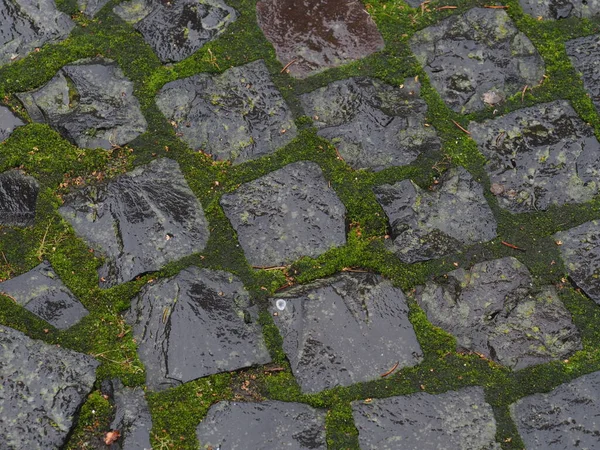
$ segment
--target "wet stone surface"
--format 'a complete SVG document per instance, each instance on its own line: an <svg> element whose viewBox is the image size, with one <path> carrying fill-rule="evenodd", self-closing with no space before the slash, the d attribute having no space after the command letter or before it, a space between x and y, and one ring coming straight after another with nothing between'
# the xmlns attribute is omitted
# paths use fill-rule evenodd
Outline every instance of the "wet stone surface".
<svg viewBox="0 0 600 450"><path fill-rule="evenodd" d="M37 198L39 190L39 184L35 179L17 170L11 170L0 174L0 226L28 226L34 223Z"/></svg>
<svg viewBox="0 0 600 450"><path fill-rule="evenodd" d="M288 68L290 75L299 78L304 78L326 69L339 66L367 56L384 48L384 42L375 24L361 3L351 0L262 0L257 3L257 15L258 23L267 38L275 48L277 59L285 66L294 61Z"/></svg>
<svg viewBox="0 0 600 450"><path fill-rule="evenodd" d="M332 141L345 161L354 169L369 168L377 171L393 166L401 166L413 162L421 152L432 152L440 149L440 142L432 127L424 128L427 105L420 97L420 85L411 79L406 79L401 89L391 86L372 78L361 77L336 82L300 97L305 112L313 119L319 135Z"/></svg>
<svg viewBox="0 0 600 450"><path fill-rule="evenodd" d="M270 357L263 340L261 330L256 321L248 293L239 279L230 273L192 267L182 271L176 276L144 287L132 302L132 306L125 318L133 327L134 338L138 344L138 353L146 368L146 385L153 390L161 390L205 376L270 362Z"/></svg>
<svg viewBox="0 0 600 450"><path fill-rule="evenodd" d="M237 19L238 13L222 0L173 0L168 2L160 0L132 0L120 4L114 8L114 12L124 20L130 23L143 35L144 39L153 49L162 63L175 62L181 61L194 53L207 43L223 33L228 25Z"/></svg>
<svg viewBox="0 0 600 450"><path fill-rule="evenodd" d="M296 135L296 128L290 111L283 98L272 82L264 62L260 60L238 67L234 67L217 76L201 74L168 83L162 88L157 97L156 102L160 110L175 127L181 137L193 150L201 150L219 160L229 160L234 163L240 163L272 153L292 140Z"/></svg>
<svg viewBox="0 0 600 450"><path fill-rule="evenodd" d="M152 448L150 440L150 433L152 426L152 419L145 396L144 390L140 388L125 387L119 379L105 380L102 384L102 392L109 397L115 411L114 418L110 425L110 430L118 430L120 433L120 437L110 448L110 450L149 450Z"/></svg>
<svg viewBox="0 0 600 450"><path fill-rule="evenodd" d="M565 231L556 233L553 238L562 243L559 247L560 252L568 272L573 281L591 298L600 305L600 221L591 221Z"/></svg>
<svg viewBox="0 0 600 450"><path fill-rule="evenodd" d="M325 429L325 411L318 410L301 403L292 403L276 401L267 401L259 403L225 402L218 402L210 408L205 419L198 426L196 434L202 450L217 449L226 449L233 450L283 448L292 450L315 449L326 450Z"/></svg>
<svg viewBox="0 0 600 450"><path fill-rule="evenodd" d="M596 449L600 442L599 432L600 426L600 372L594 372L575 379L556 388L548 393L539 393L525 397L510 405L510 413L517 426L520 435L527 448L541 448L551 450L566 450L576 448Z"/></svg>
<svg viewBox="0 0 600 450"><path fill-rule="evenodd" d="M417 450L442 449L501 449L500 444L495 441L496 423L491 406L485 402L483 387L469 387L456 391L451 391L437 395L423 393L380 399L373 399L368 403L361 401L352 401L352 407L355 423L359 433L360 448L364 450L395 449Z"/></svg>
<svg viewBox="0 0 600 450"><path fill-rule="evenodd" d="M533 286L533 279L526 267L512 256L477 264L468 270L460 268L435 281L431 281L417 291L416 300L426 313L429 321L455 336L459 345L465 349L479 353L490 359L516 370L554 360L564 359L582 347L579 333L572 321L571 316L559 299L553 286L543 286L537 290Z"/></svg>
<svg viewBox="0 0 600 450"><path fill-rule="evenodd" d="M0 423L0 434L3 448L17 450L48 449L59 448L63 445L74 422L75 414L91 390L96 378L95 373L98 362L90 356L46 344L29 338L20 332L0 325L0 377L2 384L0 391L0 409L2 416Z"/></svg>
<svg viewBox="0 0 600 450"><path fill-rule="evenodd" d="M567 41L565 45L567 53L575 69L582 74L584 86L587 91L590 95L594 104L600 113L600 34ZM600 0L596 1L600 14Z"/></svg>
<svg viewBox="0 0 600 450"><path fill-rule="evenodd" d="M590 200L598 193L600 169L600 145L591 127L584 123L566 101L557 101L515 111L499 118L486 121L480 124L472 122L468 129L487 160L485 167L491 181L498 189L498 201L500 206L512 212L528 212L547 209L552 205L562 206L567 203L582 203Z"/></svg>
<svg viewBox="0 0 600 450"><path fill-rule="evenodd" d="M47 123L76 145L85 148L101 148L105 149L126 144L145 131L148 125L142 114L138 100L133 96L133 83L126 78L119 67L111 60L97 58L95 59L84 59L63 67L47 84L34 91L17 94L33 120L40 123Z"/></svg>
<svg viewBox="0 0 600 450"><path fill-rule="evenodd" d="M62 330L71 327L89 313L85 308L62 282L49 263L44 261L29 272L0 283L0 292L11 297L18 304L55 327Z"/></svg>
<svg viewBox="0 0 600 450"><path fill-rule="evenodd" d="M220 203L238 235L238 239L250 264L256 266L273 266L287 264L304 256L315 257L334 247L346 244L345 225L345 217L346 209L325 179L319 166L312 162L302 161L291 164L251 182L243 184L233 194L226 194L221 197Z"/></svg>
<svg viewBox="0 0 600 450"><path fill-rule="evenodd" d="M303 392L313 393L339 386L348 386L355 383L378 379L398 362L398 368L414 366L422 360L422 352L411 324L408 319L408 309L403 292L378 275L363 273L344 273L279 293L271 302L270 311L283 339L283 348L289 360L293 372Z"/></svg>
<svg viewBox="0 0 600 450"><path fill-rule="evenodd" d="M483 194L483 189L463 167L451 169L444 174L433 192L425 191L408 179L391 185L382 185L374 188L376 198L383 208L390 222L393 240L388 247L404 262L409 263L437 258L458 251L464 246L491 240L496 236L496 221Z"/></svg>
<svg viewBox="0 0 600 450"><path fill-rule="evenodd" d="M13 129L26 124L17 117L7 108L3 106L0 106L0 143L6 140L12 133L15 130Z"/></svg>
<svg viewBox="0 0 600 450"><path fill-rule="evenodd" d="M533 86L539 83L544 74L544 62L529 39L515 27L512 21L504 11L484 8L474 8L461 15L453 16L414 34L410 41L411 49L427 73L433 85L450 108L457 112L466 113L482 109L488 104L493 104L522 90L525 85Z"/></svg>
<svg viewBox="0 0 600 450"><path fill-rule="evenodd" d="M66 196L64 205L58 211L73 227L76 233L107 258L105 263L99 270L101 287L108 287L131 280L141 274L158 270L166 264L202 250L208 241L209 231L202 207L185 180L177 162L163 158L137 168L105 184L87 187Z"/></svg>
<svg viewBox="0 0 600 450"><path fill-rule="evenodd" d="M600 0L518 0L524 12L531 15L536 18L550 19L554 20L563 19L570 17L585 18L591 18L600 16Z"/></svg>
<svg viewBox="0 0 600 450"><path fill-rule="evenodd" d="M0 66L17 59L25 57L35 49L47 43L55 43L67 38L75 24L67 15L57 10L55 2L51 0L0 0Z"/></svg>

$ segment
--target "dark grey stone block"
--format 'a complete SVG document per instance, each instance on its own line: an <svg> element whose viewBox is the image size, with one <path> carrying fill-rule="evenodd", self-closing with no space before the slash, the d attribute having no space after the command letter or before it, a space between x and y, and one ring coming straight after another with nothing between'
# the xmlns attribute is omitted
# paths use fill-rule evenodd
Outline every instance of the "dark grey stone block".
<svg viewBox="0 0 600 450"><path fill-rule="evenodd" d="M408 309L403 292L378 275L362 273L346 273L280 292L271 302L270 310L283 338L283 348L289 360L293 372L303 391L312 393L340 386L378 379L398 362L399 368L417 365L422 360L422 352L411 324L408 319Z"/></svg>
<svg viewBox="0 0 600 450"><path fill-rule="evenodd" d="M524 11L536 18L551 19L563 19L571 17L578 18L592 18L600 16L600 1L596 0L518 0Z"/></svg>
<svg viewBox="0 0 600 450"><path fill-rule="evenodd" d="M582 74L583 82L585 88L589 93L596 108L600 113L600 34L588 36L572 40L565 43L567 53L575 69ZM593 0L597 7L600 14L600 0Z"/></svg>
<svg viewBox="0 0 600 450"><path fill-rule="evenodd" d="M39 184L34 178L23 173L17 170L11 170L0 174L0 226L28 226L34 223L37 198L39 190Z"/></svg>
<svg viewBox="0 0 600 450"><path fill-rule="evenodd" d="M101 252L108 259L99 271L101 286L109 287L119 283L126 282L144 273L158 270L166 264L203 250L209 238L208 225L201 205L187 184L177 162L166 158L153 161L102 185L87 187L66 196L64 205L58 211L73 227L76 233Z"/></svg>
<svg viewBox="0 0 600 450"><path fill-rule="evenodd" d="M205 419L199 425L196 433L202 450L217 449L239 450L254 449L267 449L284 448L288 450L319 449L325 450L327 447L325 439L325 412L310 407L304 404L275 401L266 401L259 403L220 402L210 408Z"/></svg>
<svg viewBox="0 0 600 450"><path fill-rule="evenodd" d="M249 295L240 280L230 273L191 267L180 272L177 276L145 286L132 302L132 306L126 315L127 322L132 324L140 358L145 365L147 374L146 385L153 390L161 390L205 376L270 362L270 357L263 340L260 327L252 316Z"/></svg>
<svg viewBox="0 0 600 450"><path fill-rule="evenodd" d="M255 266L272 266L286 264L304 256L315 257L334 247L346 244L345 225L345 208L333 190L328 185L318 165L312 162L302 161L291 164L253 181L241 185L234 193L222 195L220 202L226 215L231 222L238 235L238 239L249 262Z"/></svg>
<svg viewBox="0 0 600 450"><path fill-rule="evenodd" d="M6 140L12 133L15 130L13 129L26 124L17 117L7 108L3 106L0 106L0 143Z"/></svg>

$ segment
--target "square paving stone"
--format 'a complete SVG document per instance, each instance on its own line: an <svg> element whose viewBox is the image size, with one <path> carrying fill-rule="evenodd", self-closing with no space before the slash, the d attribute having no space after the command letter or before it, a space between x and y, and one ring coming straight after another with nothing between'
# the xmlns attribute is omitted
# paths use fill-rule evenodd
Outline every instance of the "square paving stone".
<svg viewBox="0 0 600 450"><path fill-rule="evenodd" d="M496 237L496 222L492 212L483 194L483 189L463 167L449 169L442 177L433 192L425 191L410 180L404 180L393 185L381 185L373 189L377 199L383 208L390 222L393 241L389 246L402 262L412 263L441 257L457 251L465 246L488 241Z"/></svg>
<svg viewBox="0 0 600 450"><path fill-rule="evenodd" d="M131 308L125 316L127 322L133 326L133 335L138 345L138 353L146 368L146 385L153 390L161 390L206 376L270 362L270 357L263 340L261 329L253 316L255 312L250 306L250 298L241 281L233 275L227 272L191 267L180 272L177 276L145 286L133 300Z"/></svg>
<svg viewBox="0 0 600 450"><path fill-rule="evenodd" d="M238 13L221 0L132 0L119 4L114 8L114 12L140 32L145 40L153 49L162 63L181 61L194 53L208 42L214 39L224 32L228 25L237 19Z"/></svg>
<svg viewBox="0 0 600 450"><path fill-rule="evenodd" d="M417 289L416 299L427 315L429 321L455 336L459 345L466 350L477 352L492 360L516 370L534 365L567 358L582 347L579 331L574 325L570 314L560 300L553 285L534 287L531 275L526 267L512 256L476 264L468 270L460 268Z"/></svg>
<svg viewBox="0 0 600 450"><path fill-rule="evenodd" d="M539 393L525 397L510 405L510 412L522 439L528 449L568 450L576 448L587 449L596 449L600 447L600 372L593 372L561 385L548 393Z"/></svg>
<svg viewBox="0 0 600 450"><path fill-rule="evenodd" d="M0 284L0 292L11 297L18 304L58 329L66 329L74 325L89 313L86 309L63 283L46 260L28 272Z"/></svg>
<svg viewBox="0 0 600 450"><path fill-rule="evenodd" d="M47 43L55 43L67 38L75 24L68 16L57 9L54 0L0 0L0 66L17 59L25 57L35 49Z"/></svg>
<svg viewBox="0 0 600 450"><path fill-rule="evenodd" d="M303 392L315 393L323 390L377 379L397 364L399 368L417 365L422 359L422 352L411 323L408 319L408 308L403 292L378 275L363 273L344 273L279 293L276 298L271 299L270 311L283 339L283 348L289 360L293 372Z"/></svg>
<svg viewBox="0 0 600 450"><path fill-rule="evenodd" d="M549 19L557 20L571 17L582 18L591 18L600 16L600 0L518 0L524 12L536 18Z"/></svg>
<svg viewBox="0 0 600 450"><path fill-rule="evenodd" d="M269 174L242 185L234 193L222 195L220 203L237 233L239 242L249 262L255 266L272 266L288 264L304 256L316 257L334 247L346 244L345 208L333 190L328 185L319 166L314 162L302 161L286 166Z"/></svg>
<svg viewBox="0 0 600 450"><path fill-rule="evenodd" d="M282 449L291 450L326 449L325 430L325 412L300 403L292 403L277 401L267 401L259 403L250 403L228 402L224 401L211 406L205 418L197 428L196 434L202 450L219 449L236 450L259 449Z"/></svg>
<svg viewBox="0 0 600 450"><path fill-rule="evenodd" d="M178 134L193 150L201 150L219 160L230 160L235 164L258 158L274 152L288 143L296 136L296 128L291 112L280 93L272 82L264 61L260 60L238 67L234 67L217 76L201 74L168 83L161 89L156 99L159 109L175 127Z"/></svg>
<svg viewBox="0 0 600 450"><path fill-rule="evenodd" d="M71 430L80 407L90 392L96 379L95 371L99 363L90 356L31 339L21 332L0 325L0 409L2 416L0 423L0 448L14 450L41 450L62 448Z"/></svg>
<svg viewBox="0 0 600 450"><path fill-rule="evenodd" d="M544 75L545 69L543 60L529 39L517 29L505 11L483 8L474 8L461 15L452 16L436 24L415 33L410 40L410 47L419 62L424 68L432 84L450 108L459 113L467 113L482 109L486 104L495 103L522 90L525 85L532 86L538 84Z"/></svg>
<svg viewBox="0 0 600 450"><path fill-rule="evenodd" d="M17 95L34 121L40 123L47 123L79 147L108 149L128 143L147 129L147 123L141 111L139 101L133 96L133 83L126 78L119 67L111 60L99 58L79 60L62 68L47 84L36 90Z"/></svg>
<svg viewBox="0 0 600 450"><path fill-rule="evenodd" d="M15 128L25 125L23 121L22 121L11 112L11 110L3 106L0 106L0 143L6 140L11 135Z"/></svg>
<svg viewBox="0 0 600 450"><path fill-rule="evenodd" d="M600 305L600 221L590 221L579 226L555 234L554 239L561 242L559 249L567 270L570 276L573 280L591 299Z"/></svg>
<svg viewBox="0 0 600 450"><path fill-rule="evenodd" d="M548 209L552 205L561 206L568 203L582 203L590 200L598 193L600 170L600 144L596 138L593 129L579 118L568 102L560 100L515 111L502 117L478 123L473 122L468 126L472 137L487 160L485 167L501 207L513 212L529 212Z"/></svg>
<svg viewBox="0 0 600 450"><path fill-rule="evenodd" d="M361 77L338 81L312 92L299 96L306 114L312 117L317 128L319 136L330 139L346 162L355 169L368 168L378 171L389 167L406 165L415 160L420 153L439 151L440 143L434 128L424 126L427 104L419 97L420 85L411 78L407 79L401 87L394 87L372 78Z"/></svg>
<svg viewBox="0 0 600 450"><path fill-rule="evenodd" d="M596 35L584 37L572 40L565 43L567 53L575 69L582 74L584 87L590 95L597 110L600 112L600 34ZM597 3L599 12L600 12L600 0L595 2Z"/></svg>
<svg viewBox="0 0 600 450"><path fill-rule="evenodd" d="M22 172L17 170L10 170L0 174L0 226L28 226L34 223L37 198L39 190L39 184L33 177L26 175Z"/></svg>
<svg viewBox="0 0 600 450"><path fill-rule="evenodd" d="M106 183L81 189L65 196L65 203L58 211L74 228L75 232L106 258L105 264L99 269L100 285L106 287L129 281L142 274L158 270L167 264L204 249L209 237L208 225L201 205L187 184L177 162L163 158L137 168Z"/></svg>
<svg viewBox="0 0 600 450"><path fill-rule="evenodd" d="M374 22L361 3L353 0L262 0L257 3L257 15L258 23L267 38L274 45L277 58L283 66L288 66L289 73L296 78L304 78L326 69L339 66L367 56L384 48L384 42Z"/></svg>
<svg viewBox="0 0 600 450"><path fill-rule="evenodd" d="M355 423L359 433L360 449L365 450L398 450L477 449L501 449L500 444L495 441L496 423L492 407L485 401L483 387L469 387L456 391L451 391L441 394L417 393L410 395L363 401L352 401L352 407Z"/></svg>

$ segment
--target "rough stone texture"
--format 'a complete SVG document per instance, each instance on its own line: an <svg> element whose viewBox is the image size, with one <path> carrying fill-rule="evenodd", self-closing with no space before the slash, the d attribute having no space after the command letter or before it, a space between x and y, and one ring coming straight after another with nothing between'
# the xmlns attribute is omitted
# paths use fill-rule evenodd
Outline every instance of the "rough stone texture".
<svg viewBox="0 0 600 450"><path fill-rule="evenodd" d="M485 402L483 389L479 387L469 387L456 391L452 391L437 395L423 393L379 399L373 399L367 403L363 401L352 401L352 407L355 423L359 433L359 442L362 450L393 450L397 449L410 450L449 449L501 449L500 443L495 442L496 424L492 408Z"/></svg>
<svg viewBox="0 0 600 450"><path fill-rule="evenodd" d="M583 18L590 18L600 16L600 0L519 0L521 6L525 12L537 18L541 17L544 19L562 19L570 17Z"/></svg>
<svg viewBox="0 0 600 450"><path fill-rule="evenodd" d="M484 8L474 8L461 15L453 16L414 34L410 41L410 46L417 59L427 72L432 84L438 91L450 108L457 112L466 113L482 109L486 93L494 92L504 98L520 91L526 85L532 86L538 84L544 74L545 67L542 59L529 39L517 29L504 11Z"/></svg>
<svg viewBox="0 0 600 450"><path fill-rule="evenodd" d="M3 106L0 106L0 143L6 140L12 133L15 130L13 129L26 124L17 117L7 108Z"/></svg>
<svg viewBox="0 0 600 450"><path fill-rule="evenodd" d="M510 413L527 448L541 448L551 450L568 450L576 448L589 449L597 449L600 445L600 372L595 372L580 377L568 383L562 384L549 393L539 393L525 397L510 405Z"/></svg>
<svg viewBox="0 0 600 450"><path fill-rule="evenodd" d="M132 388L123 386L122 382L117 379L105 380L102 384L102 391L104 395L108 395L115 408L115 415L113 420L110 425L110 430L119 430L120 436L118 440L110 446L110 450L151 450L150 433L152 426L152 420L149 408L143 390L139 388Z"/></svg>
<svg viewBox="0 0 600 450"><path fill-rule="evenodd" d="M570 276L577 285L591 298L600 305L600 221L591 221L565 231L559 232L554 235L554 240L562 242L559 248L567 270Z"/></svg>
<svg viewBox="0 0 600 450"><path fill-rule="evenodd" d="M430 192L425 191L409 180L404 180L393 185L384 185L374 188L375 195L387 215L391 225L393 241L389 247L403 262L410 263L437 258L457 251L464 246L491 240L496 236L496 221L485 199L481 185L473 180L469 172L461 167L448 170L436 185L437 190Z"/></svg>
<svg viewBox="0 0 600 450"><path fill-rule="evenodd" d="M405 165L414 161L421 152L436 151L440 149L440 142L433 127L424 127L427 105L419 96L421 86L409 77L400 88L385 84L375 79L362 77L336 82L300 97L305 112L314 119L314 124L319 130L319 135L332 141L346 162L355 169L371 168L377 171L388 167Z"/></svg>
<svg viewBox="0 0 600 450"><path fill-rule="evenodd" d="M291 450L314 449L326 449L325 432L325 412L310 407L304 404L275 401L266 401L258 403L219 402L210 408L205 419L199 425L196 433L202 450L217 449L239 450L252 449L282 449Z"/></svg>
<svg viewBox="0 0 600 450"><path fill-rule="evenodd" d="M168 2L160 0L132 0L116 6L113 11L124 20L130 23L143 35L144 39L153 49L162 63L181 61L194 53L207 43L223 33L228 25L237 19L238 14L234 9L226 5L223 0L173 0Z"/></svg>
<svg viewBox="0 0 600 450"><path fill-rule="evenodd" d="M500 206L513 212L528 212L547 209L552 205L560 206L573 202L577 203L589 201L598 193L600 169L600 146L591 127L585 124L566 101L557 101L515 111L499 118L486 121L480 124L472 122L468 129L487 160L485 168L492 183L497 184L502 193L497 196Z"/></svg>
<svg viewBox="0 0 600 450"><path fill-rule="evenodd" d="M103 267L99 269L101 285L108 287L130 280L143 273L158 270L166 264L196 252L202 251L207 242L209 234L208 227L201 204L190 189L175 161L164 158L139 167L105 184L87 187L65 197L65 204L58 210L64 218L71 223L77 234L102 253L107 259Z"/></svg>
<svg viewBox="0 0 600 450"><path fill-rule="evenodd" d="M151 390L160 390L202 377L218 373L270 362L270 357L263 340L261 330L252 314L249 296L241 281L230 273L192 267L182 271L176 276L144 287L140 293L132 302L132 306L126 315L127 322L133 325L134 337L137 341L140 358L145 365L147 376L146 383Z"/></svg>
<svg viewBox="0 0 600 450"><path fill-rule="evenodd" d="M346 244L345 225L345 208L333 190L328 185L318 165L312 162L302 161L291 164L251 182L241 185L234 193L222 195L220 202L226 215L231 222L238 235L238 239L249 262L255 266L270 266L287 264L303 256L315 257L334 247Z"/></svg>
<svg viewBox="0 0 600 450"><path fill-rule="evenodd" d="M470 270L458 269L435 281L429 282L417 292L416 300L425 311L430 322L456 336L459 345L516 370L533 365L566 358L582 347L579 333L572 321L571 316L559 299L553 286L544 286L539 289L533 288L533 280L527 268L512 256L476 264Z"/></svg>
<svg viewBox="0 0 600 450"><path fill-rule="evenodd" d="M399 368L417 365L422 360L422 352L411 324L408 319L408 309L403 292L378 275L363 273L346 273L285 291L272 300L270 310L283 338L283 348L289 360L293 372L303 392L313 393L339 386L347 386L355 383L378 379L398 362Z"/></svg>
<svg viewBox="0 0 600 450"><path fill-rule="evenodd" d="M17 59L25 57L36 48L48 43L56 43L66 38L76 24L65 14L57 10L54 0L0 0L0 66Z"/></svg>
<svg viewBox="0 0 600 450"><path fill-rule="evenodd" d="M11 297L18 304L58 329L65 329L71 327L89 313L85 308L62 282L48 262L44 261L29 272L0 283L0 292Z"/></svg>
<svg viewBox="0 0 600 450"><path fill-rule="evenodd" d="M339 66L367 56L384 48L384 42L374 22L361 3L351 0L262 0L257 3L257 15L258 23L267 38L275 48L277 58L284 66L294 61L288 68L290 75L299 78L304 78L326 69Z"/></svg>
<svg viewBox="0 0 600 450"><path fill-rule="evenodd" d="M582 74L584 86L590 95L598 111L600 112L600 34L597 35L584 37L572 40L565 43L567 53L574 67ZM600 13L600 0L596 1Z"/></svg>
<svg viewBox="0 0 600 450"><path fill-rule="evenodd" d="M95 372L98 362L90 356L46 344L40 341L35 341L18 331L0 325L0 409L2 416L0 423L0 441L3 448L14 450L43 450L59 448L63 445L74 422L74 416L90 391L95 381Z"/></svg>
<svg viewBox="0 0 600 450"><path fill-rule="evenodd" d="M272 82L264 62L260 60L238 67L234 67L217 76L202 74L168 83L162 88L157 97L156 103L165 116L175 125L183 140L194 149L200 149L220 160L231 160L234 164L244 162L274 152L296 137L296 128L290 111L283 98Z"/></svg>
<svg viewBox="0 0 600 450"><path fill-rule="evenodd" d="M17 170L11 170L0 174L0 226L28 226L33 224L35 217L35 211L39 186L38 182L32 177L28 176Z"/></svg>
<svg viewBox="0 0 600 450"><path fill-rule="evenodd" d="M23 93L17 95L34 121L50 125L79 147L109 149L115 145L124 145L145 131L148 125L142 114L138 100L133 96L133 83L128 80L117 65L110 60L99 58L84 59L63 67L47 84L34 91Z"/></svg>
<svg viewBox="0 0 600 450"><path fill-rule="evenodd" d="M83 12L86 16L90 17L94 17L110 0L77 0L78 9Z"/></svg>

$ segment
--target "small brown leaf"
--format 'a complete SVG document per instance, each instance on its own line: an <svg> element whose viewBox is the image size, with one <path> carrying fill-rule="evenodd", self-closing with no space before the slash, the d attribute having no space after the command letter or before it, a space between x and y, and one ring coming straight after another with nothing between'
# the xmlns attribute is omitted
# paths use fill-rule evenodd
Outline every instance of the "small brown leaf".
<svg viewBox="0 0 600 450"><path fill-rule="evenodd" d="M117 430L113 430L111 431L106 433L104 441L106 445L110 445L117 441L121 435L119 431Z"/></svg>

